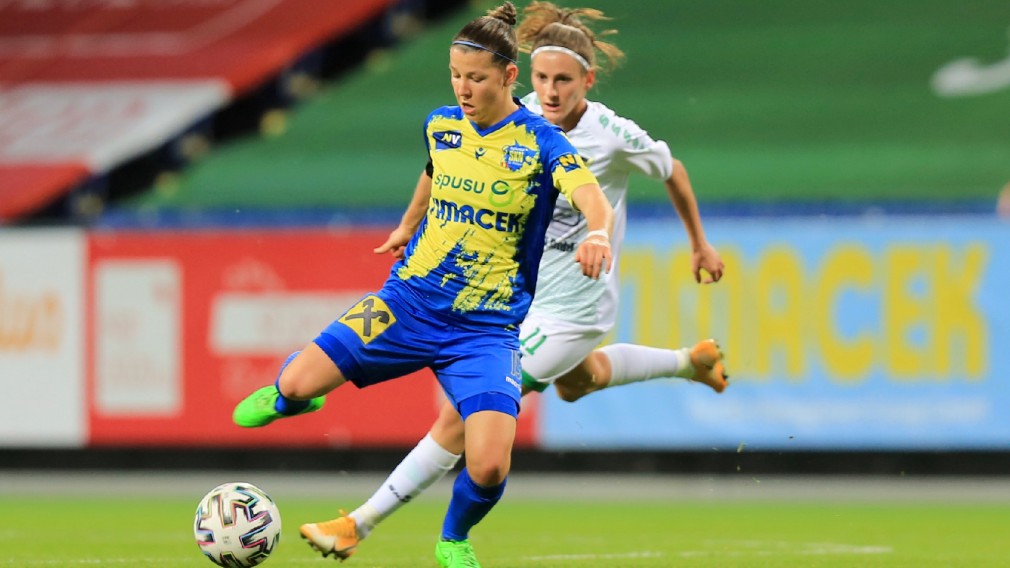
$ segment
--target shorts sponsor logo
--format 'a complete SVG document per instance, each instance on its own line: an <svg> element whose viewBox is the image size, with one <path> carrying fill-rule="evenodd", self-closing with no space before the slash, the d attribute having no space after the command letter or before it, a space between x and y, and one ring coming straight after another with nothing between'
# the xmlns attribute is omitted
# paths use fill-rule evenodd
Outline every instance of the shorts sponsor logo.
<svg viewBox="0 0 1010 568"><path fill-rule="evenodd" d="M374 295L369 295L345 313L339 321L356 332L365 345L385 331L388 327L396 322L395 316L382 299Z"/></svg>

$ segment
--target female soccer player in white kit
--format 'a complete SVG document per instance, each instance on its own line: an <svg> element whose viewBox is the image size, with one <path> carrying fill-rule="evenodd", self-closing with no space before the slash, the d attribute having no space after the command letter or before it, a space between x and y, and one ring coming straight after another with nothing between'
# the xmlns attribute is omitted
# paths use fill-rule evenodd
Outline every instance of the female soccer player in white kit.
<svg viewBox="0 0 1010 568"><path fill-rule="evenodd" d="M521 45L531 53L533 90L522 103L562 128L588 165L616 212L611 243L614 267L609 276L594 280L584 278L574 258L576 246L590 235L584 217L562 197L558 199L547 233L534 299L520 332L524 392L541 391L553 383L560 398L572 402L596 390L661 377L681 377L705 384L720 393L727 386L721 353L713 340L702 341L692 347L673 350L626 344L616 344L595 348L615 324L619 290L616 262L625 230L628 178L635 171L663 181L688 235L692 252L691 267L697 283L717 282L723 276L723 261L706 239L688 174L665 142L654 140L634 122L620 116L603 104L585 99L596 78L596 52L604 54L612 67L624 56L615 46L599 40L584 21L605 19L601 11L589 9L562 9L548 2L535 2L526 9L517 33ZM311 536L340 559L352 555L358 543L381 521L452 469L460 458L464 445L463 427L458 412L447 402L432 428L367 502L348 515L310 527ZM403 250L387 242L375 250L400 256Z"/></svg>

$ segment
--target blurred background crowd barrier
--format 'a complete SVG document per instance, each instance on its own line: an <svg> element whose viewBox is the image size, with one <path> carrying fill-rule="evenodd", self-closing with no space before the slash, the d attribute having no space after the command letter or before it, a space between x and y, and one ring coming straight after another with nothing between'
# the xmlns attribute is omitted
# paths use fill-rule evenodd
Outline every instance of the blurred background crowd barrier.
<svg viewBox="0 0 1010 568"><path fill-rule="evenodd" d="M5 410L0 416L0 448L335 448L346 450L410 447L426 431L442 398L430 372L363 391L341 388L328 410L258 432L231 426L230 408L250 390L273 379L279 364L360 295L382 285L390 260L370 253L396 221L426 160L419 127L430 109L453 102L446 70L446 44L462 24L490 7L490 2L247 0L188 1L0 0L0 225L0 364ZM1010 180L1010 4L998 1L869 1L586 1L609 14L629 61L590 93L668 143L691 174L710 238L726 259L727 275L719 286L697 287L691 278L686 243L661 185L640 178L632 182L619 326L610 339L673 347L716 335L727 350L733 386L721 396L682 381L659 381L598 393L572 406L551 395L526 397L517 448L553 452L991 452L1010 456L1010 224L996 213L999 193Z"/></svg>

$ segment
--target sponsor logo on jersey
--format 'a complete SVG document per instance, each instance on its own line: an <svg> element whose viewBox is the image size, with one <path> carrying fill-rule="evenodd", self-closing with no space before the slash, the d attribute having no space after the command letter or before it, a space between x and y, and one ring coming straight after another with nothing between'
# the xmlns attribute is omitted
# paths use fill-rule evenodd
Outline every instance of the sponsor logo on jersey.
<svg viewBox="0 0 1010 568"><path fill-rule="evenodd" d="M519 171L525 165L534 161L536 157L536 151L530 148L523 146L516 141L513 145L510 145L503 148L503 165L513 172Z"/></svg>
<svg viewBox="0 0 1010 568"><path fill-rule="evenodd" d="M433 181L433 186L439 189L444 189L448 188L457 189L478 194L485 192L485 182L469 178L458 177L440 173L436 175Z"/></svg>
<svg viewBox="0 0 1010 568"><path fill-rule="evenodd" d="M433 137L436 143L436 151L448 149L453 149L460 148L462 143L462 136L460 131L433 131Z"/></svg>
<svg viewBox="0 0 1010 568"><path fill-rule="evenodd" d="M453 201L445 199L432 198L432 204L429 210L429 215L444 223L450 222L474 225L487 230L494 230L507 233L518 233L523 215L519 213L512 213L481 208L476 208L469 205L461 205Z"/></svg>
<svg viewBox="0 0 1010 568"><path fill-rule="evenodd" d="M475 154L475 158L479 160L486 152L485 148L481 147L480 147L476 149L475 148L474 156Z"/></svg>
<svg viewBox="0 0 1010 568"><path fill-rule="evenodd" d="M548 242L545 248L550 249L554 249L563 252L571 252L575 250L575 243L571 241L563 240L557 240L552 238Z"/></svg>
<svg viewBox="0 0 1010 568"><path fill-rule="evenodd" d="M511 204L514 199L516 194L509 185L508 183L502 180L498 180L491 184L491 193L493 194L487 197L492 206L503 207Z"/></svg>
<svg viewBox="0 0 1010 568"><path fill-rule="evenodd" d="M582 167L582 162L577 154L568 154L560 157L559 160L559 164L567 173Z"/></svg>

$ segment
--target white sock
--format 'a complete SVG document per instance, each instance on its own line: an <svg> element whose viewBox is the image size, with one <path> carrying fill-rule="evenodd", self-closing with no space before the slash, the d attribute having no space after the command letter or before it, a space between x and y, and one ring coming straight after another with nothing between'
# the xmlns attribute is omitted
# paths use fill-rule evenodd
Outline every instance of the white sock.
<svg viewBox="0 0 1010 568"><path fill-rule="evenodd" d="M397 466L369 499L349 515L355 520L359 538L365 538L376 525L419 494L454 468L462 455L450 453L439 445L428 433L408 454Z"/></svg>
<svg viewBox="0 0 1010 568"><path fill-rule="evenodd" d="M683 348L675 350L663 349L631 344L612 344L599 349L610 360L612 372L608 386L614 386L664 377L673 377L690 378L694 373L694 367L691 361L689 348Z"/></svg>

